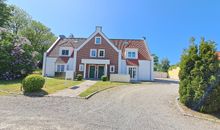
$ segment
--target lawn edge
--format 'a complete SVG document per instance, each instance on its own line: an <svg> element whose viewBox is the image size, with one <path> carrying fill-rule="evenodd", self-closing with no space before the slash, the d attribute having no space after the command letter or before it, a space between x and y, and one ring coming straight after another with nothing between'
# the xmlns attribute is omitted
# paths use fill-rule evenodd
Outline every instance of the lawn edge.
<svg viewBox="0 0 220 130"><path fill-rule="evenodd" d="M103 91L117 87L125 86L127 85L122 85L120 86L114 86L107 88L96 91L84 97L77 96L77 98L84 99L88 99L95 95L96 94Z"/></svg>
<svg viewBox="0 0 220 130"><path fill-rule="evenodd" d="M183 114L185 116L191 117L195 118L209 121L217 123L220 123L220 119L214 119L201 116L199 116L192 114L187 113L182 107L181 103L180 105L179 97L176 97L175 101L178 108L182 115ZM197 112L197 113L202 114L202 113ZM194 113L196 112L194 111L193 111Z"/></svg>

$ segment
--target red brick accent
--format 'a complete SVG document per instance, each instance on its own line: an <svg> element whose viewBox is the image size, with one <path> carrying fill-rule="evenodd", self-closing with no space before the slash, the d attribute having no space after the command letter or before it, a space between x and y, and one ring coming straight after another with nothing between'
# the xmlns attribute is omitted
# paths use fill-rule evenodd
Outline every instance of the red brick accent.
<svg viewBox="0 0 220 130"><path fill-rule="evenodd" d="M80 73L79 70L79 64L81 64L81 59L106 59L110 60L110 65L115 65L115 73L118 73L118 52L109 44L111 43L108 43L99 33L95 36L89 41L77 52L76 69L76 73ZM105 49L105 57L103 58L99 58L98 55L98 49ZM97 56L96 58L90 57L90 49L97 49ZM97 36L101 37L101 44L97 45L95 43L95 37ZM108 64L108 69L107 73L108 75L110 74L109 71L109 66ZM87 72L88 72L88 68L87 67L89 66L85 67L87 68ZM88 74L86 74L86 77L88 77Z"/></svg>

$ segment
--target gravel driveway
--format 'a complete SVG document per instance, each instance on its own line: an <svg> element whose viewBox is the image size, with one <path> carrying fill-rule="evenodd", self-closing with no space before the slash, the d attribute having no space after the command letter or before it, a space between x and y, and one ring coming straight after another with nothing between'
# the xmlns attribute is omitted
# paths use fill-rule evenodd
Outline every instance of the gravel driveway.
<svg viewBox="0 0 220 130"><path fill-rule="evenodd" d="M82 130L86 129L91 130L98 129L103 130L107 129L138 130L201 130L220 130L220 124L184 116L179 111L175 103L175 99L178 94L178 84L174 82L159 81L154 83L147 83L124 87L119 87L107 90L103 92L99 93L88 100L64 97L53 97L33 98L21 96L13 97L0 97L0 129L49 129L53 130L58 129L73 129Z"/></svg>

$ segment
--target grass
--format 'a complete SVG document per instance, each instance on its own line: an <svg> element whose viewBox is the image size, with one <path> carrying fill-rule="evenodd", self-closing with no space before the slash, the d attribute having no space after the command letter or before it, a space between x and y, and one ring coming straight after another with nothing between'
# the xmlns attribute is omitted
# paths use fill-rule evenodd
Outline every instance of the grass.
<svg viewBox="0 0 220 130"><path fill-rule="evenodd" d="M105 81L107 82L99 81L98 82L83 92L78 96L83 97L85 97L95 92L103 90L109 88L123 85L127 85L131 83L127 83L115 82Z"/></svg>
<svg viewBox="0 0 220 130"><path fill-rule="evenodd" d="M54 93L60 90L71 87L72 86L78 85L79 84L84 81L78 81L66 80L58 78L46 78L46 82L43 88L43 92L44 91L48 94ZM21 88L21 81L23 80L19 79L21 80L5 81L0 81L0 95L9 95L11 93L17 94L22 93Z"/></svg>

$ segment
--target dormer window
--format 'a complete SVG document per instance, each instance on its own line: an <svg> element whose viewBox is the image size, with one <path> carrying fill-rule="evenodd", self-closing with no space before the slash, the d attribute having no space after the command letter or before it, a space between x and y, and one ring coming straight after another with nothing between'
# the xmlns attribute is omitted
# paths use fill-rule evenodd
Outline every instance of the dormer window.
<svg viewBox="0 0 220 130"><path fill-rule="evenodd" d="M62 50L62 56L69 56L69 50Z"/></svg>
<svg viewBox="0 0 220 130"><path fill-rule="evenodd" d="M138 57L138 50L136 49L135 49L130 48L126 49L126 58L129 59L137 59Z"/></svg>
<svg viewBox="0 0 220 130"><path fill-rule="evenodd" d="M95 37L95 44L101 44L101 37Z"/></svg>

